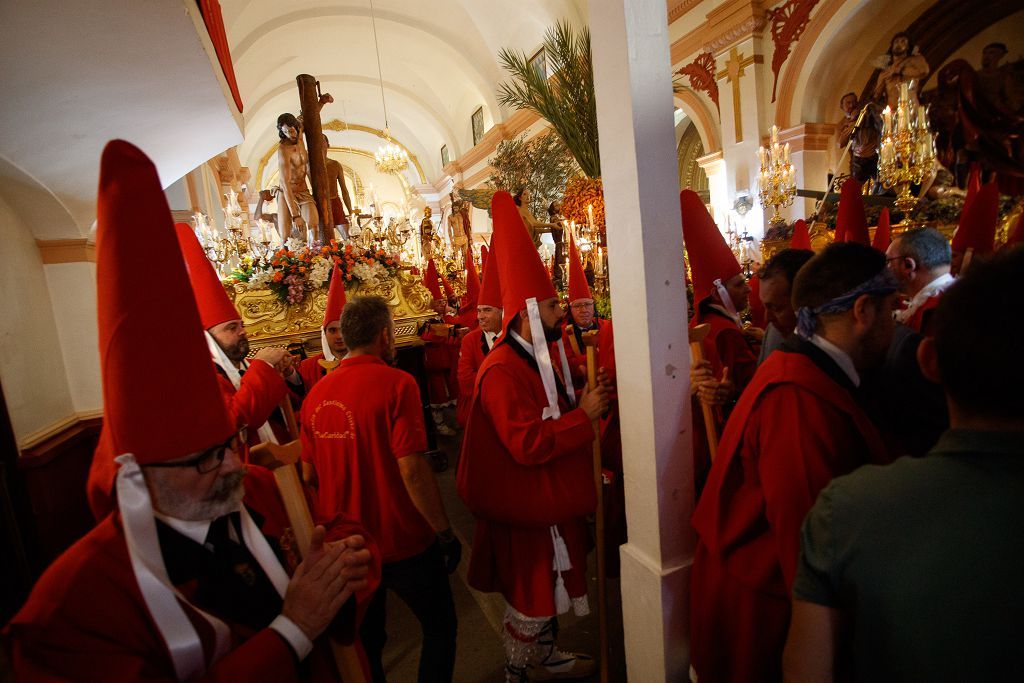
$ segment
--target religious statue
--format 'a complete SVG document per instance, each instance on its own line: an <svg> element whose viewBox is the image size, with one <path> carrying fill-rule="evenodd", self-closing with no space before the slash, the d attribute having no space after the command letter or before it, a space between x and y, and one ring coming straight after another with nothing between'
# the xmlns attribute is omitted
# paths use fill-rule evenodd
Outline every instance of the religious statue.
<svg viewBox="0 0 1024 683"><path fill-rule="evenodd" d="M471 243L472 233L469 204L461 198L456 198L454 190L450 195L452 206L448 222L450 239L457 251L463 251L467 245Z"/></svg>
<svg viewBox="0 0 1024 683"><path fill-rule="evenodd" d="M431 219L432 213L431 208L428 206L424 208L424 216L420 224L420 235L421 251L423 259L429 259L434 257L434 226Z"/></svg>
<svg viewBox="0 0 1024 683"><path fill-rule="evenodd" d="M874 103L868 103L862 110L855 93L851 92L841 97L840 106L844 116L840 125L837 137L838 147L850 146L850 175L862 183L877 175L878 161L878 150L881 134L881 121L877 107Z"/></svg>
<svg viewBox="0 0 1024 683"><path fill-rule="evenodd" d="M274 201L276 198L280 204L281 191L279 187L276 186L260 191L254 211L254 220L259 221L264 220L272 223L276 225L283 245L286 239L286 234L278 222L278 214L265 212L263 208L264 203Z"/></svg>
<svg viewBox="0 0 1024 683"><path fill-rule="evenodd" d="M344 180L344 171L340 162L326 155L329 145L328 136L324 134L325 161L328 178L328 184L330 191L330 198L331 210L334 226L340 234L341 238L345 240L349 239L348 231L349 221L348 216L352 214L352 202Z"/></svg>
<svg viewBox="0 0 1024 683"><path fill-rule="evenodd" d="M914 81L918 83L930 73L930 68L923 56L917 53L917 49L906 32L899 32L892 37L887 55L882 58L884 65L879 65L882 70L878 76L873 95L875 101L889 106L895 112L899 100L900 88L903 83ZM911 88L912 105L918 105L917 87Z"/></svg>
<svg viewBox="0 0 1024 683"><path fill-rule="evenodd" d="M525 188L521 188L514 196L514 200L519 212L535 246L539 248L541 243L541 235L546 232L550 232L560 226L549 222L545 223L541 223L534 217L529 208L530 196L529 190Z"/></svg>
<svg viewBox="0 0 1024 683"><path fill-rule="evenodd" d="M549 224L555 226L551 229L551 233L555 246L554 259L553 278L557 281L561 281L568 273L563 273L566 257L566 242L564 236L564 218L561 214L561 205L556 201L550 203L547 210L548 214Z"/></svg>
<svg viewBox="0 0 1024 683"><path fill-rule="evenodd" d="M280 141L278 149L278 162L283 201L279 201L279 229L283 235L291 235L293 228L298 228L302 237L307 229L312 230L319 224L319 213L315 201L306 181L308 170L308 153L302 138L302 121L289 112L278 116L277 125ZM333 98L325 92L319 99L321 109L326 103L333 102Z"/></svg>

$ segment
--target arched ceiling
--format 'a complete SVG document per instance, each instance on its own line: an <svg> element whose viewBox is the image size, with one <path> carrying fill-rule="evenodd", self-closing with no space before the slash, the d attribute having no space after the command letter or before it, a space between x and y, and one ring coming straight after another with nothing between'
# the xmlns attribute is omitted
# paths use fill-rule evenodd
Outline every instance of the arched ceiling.
<svg viewBox="0 0 1024 683"><path fill-rule="evenodd" d="M546 29L561 20L583 27L587 20L584 0L520 0L512 4L477 0L373 0L390 128L394 137L418 157L429 182L440 177L440 147L446 144L452 160L472 147L471 115L483 106L485 130L509 116L497 103L497 84L506 78L496 56L505 47L529 53L538 49ZM323 109L322 119L337 119L372 128L384 127L369 0L221 0L223 16L245 112L245 140L238 150L243 163L255 172L260 159L277 140L275 121L282 112L299 112L295 76L305 72L319 79L322 92L330 92L336 101Z"/></svg>

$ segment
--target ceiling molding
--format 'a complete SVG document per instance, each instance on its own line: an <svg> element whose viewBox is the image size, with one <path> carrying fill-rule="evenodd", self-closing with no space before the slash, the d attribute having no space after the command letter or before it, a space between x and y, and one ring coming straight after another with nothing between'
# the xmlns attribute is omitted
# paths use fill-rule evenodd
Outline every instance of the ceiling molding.
<svg viewBox="0 0 1024 683"><path fill-rule="evenodd" d="M41 240L35 240L43 264L56 264L86 262L96 263L95 244L88 242L86 238L79 238L75 239Z"/></svg>
<svg viewBox="0 0 1024 683"><path fill-rule="evenodd" d="M681 17L700 4L704 0L678 0L675 2L670 2L668 10L668 21L670 24Z"/></svg>

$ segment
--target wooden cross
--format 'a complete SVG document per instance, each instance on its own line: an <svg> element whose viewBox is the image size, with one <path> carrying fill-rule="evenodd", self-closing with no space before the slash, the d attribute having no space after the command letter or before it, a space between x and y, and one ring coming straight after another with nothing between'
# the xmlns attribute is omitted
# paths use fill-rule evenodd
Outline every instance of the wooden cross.
<svg viewBox="0 0 1024 683"><path fill-rule="evenodd" d="M733 46L724 69L715 74L717 79L727 78L732 85L735 140L738 143L743 141L741 106L740 79L745 73L745 67L757 63L763 63L763 55L753 55L746 58Z"/></svg>

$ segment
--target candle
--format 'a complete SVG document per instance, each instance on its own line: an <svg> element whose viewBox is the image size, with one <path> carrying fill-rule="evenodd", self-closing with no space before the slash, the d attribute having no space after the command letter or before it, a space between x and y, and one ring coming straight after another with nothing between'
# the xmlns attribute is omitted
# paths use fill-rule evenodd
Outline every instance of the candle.
<svg viewBox="0 0 1024 683"><path fill-rule="evenodd" d="M891 132L892 118L892 113L891 108L887 105L883 111L883 135Z"/></svg>
<svg viewBox="0 0 1024 683"><path fill-rule="evenodd" d="M787 142L784 147L784 152L783 159L784 163L788 164L790 160L790 144Z"/></svg>
<svg viewBox="0 0 1024 683"><path fill-rule="evenodd" d="M765 160L766 150L762 145L758 149L758 156L761 168L764 168L765 164Z"/></svg>
<svg viewBox="0 0 1024 683"><path fill-rule="evenodd" d="M588 204L588 224L589 228L592 233L594 232L595 228L593 213L593 208L592 204Z"/></svg>
<svg viewBox="0 0 1024 683"><path fill-rule="evenodd" d="M773 125L771 131L771 141L773 144L777 143L778 133L778 127L775 125Z"/></svg>
<svg viewBox="0 0 1024 683"><path fill-rule="evenodd" d="M906 132L908 123L906 107L901 103L897 108L897 132Z"/></svg>
<svg viewBox="0 0 1024 683"><path fill-rule="evenodd" d="M906 80L900 84L900 93L899 97L900 103L904 101L909 100L909 84Z"/></svg>

